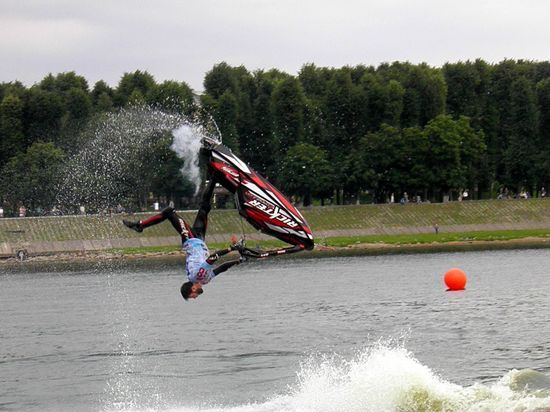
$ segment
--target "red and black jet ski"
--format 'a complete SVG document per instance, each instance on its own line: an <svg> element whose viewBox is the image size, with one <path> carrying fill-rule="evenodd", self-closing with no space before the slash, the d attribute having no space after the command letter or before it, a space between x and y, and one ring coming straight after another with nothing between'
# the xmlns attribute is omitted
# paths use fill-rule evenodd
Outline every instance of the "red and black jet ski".
<svg viewBox="0 0 550 412"><path fill-rule="evenodd" d="M296 245L308 250L314 249L314 242L312 232L303 216L281 192L239 158L228 148L222 144L206 138L203 142L203 150L209 154L208 164L214 175L214 179L229 191L237 195L237 202L239 213L254 227L264 233L272 236L292 245Z"/></svg>

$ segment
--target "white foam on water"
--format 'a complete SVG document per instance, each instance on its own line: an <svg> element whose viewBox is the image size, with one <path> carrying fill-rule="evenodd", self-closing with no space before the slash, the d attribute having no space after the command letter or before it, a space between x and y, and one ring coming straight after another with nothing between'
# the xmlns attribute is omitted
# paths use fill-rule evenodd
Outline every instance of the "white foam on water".
<svg viewBox="0 0 550 412"><path fill-rule="evenodd" d="M303 367L299 375L299 388L293 395L290 410L347 411L375 411L396 410L402 408L409 411L412 399L406 399L417 391L428 399L446 399L447 403L457 403L457 386L443 381L427 367L421 364L407 351L401 347L391 347L384 344L377 344L376 346L360 352L354 359L347 361L336 356L317 363L313 362Z"/></svg>
<svg viewBox="0 0 550 412"><path fill-rule="evenodd" d="M550 410L550 389L530 391L516 388L513 384L524 371L512 370L495 383L489 384L478 383L468 387L457 385L441 378L428 367L420 363L410 352L403 348L380 343L363 350L351 360L345 360L337 355L311 358L303 364L297 375L297 383L286 394L276 395L266 402L227 407L222 406L198 407L181 407L157 410L177 412L311 412L397 411L531 411ZM150 411L158 409L142 409ZM141 409L130 409L136 411Z"/></svg>

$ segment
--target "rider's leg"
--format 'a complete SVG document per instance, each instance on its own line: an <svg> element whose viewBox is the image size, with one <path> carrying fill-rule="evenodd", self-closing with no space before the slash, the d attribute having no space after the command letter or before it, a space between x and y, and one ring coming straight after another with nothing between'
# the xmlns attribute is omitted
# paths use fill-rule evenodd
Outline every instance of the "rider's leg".
<svg viewBox="0 0 550 412"><path fill-rule="evenodd" d="M207 228L208 220L208 214L211 209L211 202L216 182L212 175L210 179L206 188L202 195L200 204L199 205L199 209L192 227L192 231L194 236L204 240Z"/></svg>
<svg viewBox="0 0 550 412"><path fill-rule="evenodd" d="M167 207L160 213L142 221L134 222L123 220L123 223L128 227L140 233L144 229L160 223L167 219L169 220L174 228L185 240L190 237L193 237L193 233L190 227L175 211L174 207Z"/></svg>

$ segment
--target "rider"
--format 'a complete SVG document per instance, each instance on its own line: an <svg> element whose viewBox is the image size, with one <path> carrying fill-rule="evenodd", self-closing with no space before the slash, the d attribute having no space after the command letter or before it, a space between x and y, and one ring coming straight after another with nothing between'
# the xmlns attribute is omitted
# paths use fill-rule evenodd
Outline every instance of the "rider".
<svg viewBox="0 0 550 412"><path fill-rule="evenodd" d="M173 207L166 207L162 212L143 221L134 222L123 220L124 225L136 231L140 232L149 227L168 219L181 236L183 247L186 253L186 270L189 281L184 283L181 287L181 293L184 299L193 299L203 293L202 285L206 284L217 275L244 260L243 258L226 262L216 267L212 265L222 256L238 249L242 244L236 243L225 249L220 250L210 254L204 240L207 224L207 218L211 207L210 202L215 185L215 181L211 180L204 193L196 218L192 227L182 218L178 215Z"/></svg>
<svg viewBox="0 0 550 412"><path fill-rule="evenodd" d="M235 242L226 249L219 250L211 255L204 241L207 227L208 214L211 209L211 199L216 183L214 179L210 179L209 183L202 197L199 209L192 227L176 213L173 207L166 207L162 212L143 221L134 222L123 220L124 225L140 233L144 229L162 222L168 219L181 236L183 247L186 253L186 269L188 281L183 284L180 289L182 296L185 300L197 298L203 291L202 286L210 282L215 276L244 261L248 257L259 258L297 252L303 250L303 246L296 246L288 248L260 252L246 248L243 241ZM238 251L241 256L237 259L228 261L217 266L213 265L218 259L233 251Z"/></svg>

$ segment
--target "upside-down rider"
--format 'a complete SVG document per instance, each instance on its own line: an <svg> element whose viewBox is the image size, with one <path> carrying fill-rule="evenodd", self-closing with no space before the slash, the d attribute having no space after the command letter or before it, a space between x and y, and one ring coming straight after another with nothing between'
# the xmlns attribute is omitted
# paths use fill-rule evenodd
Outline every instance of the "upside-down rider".
<svg viewBox="0 0 550 412"><path fill-rule="evenodd" d="M298 252L304 250L304 246L298 245L291 247L259 252L245 247L243 241L234 242L227 248L219 250L211 254L204 240L206 232L209 213L211 209L211 201L216 182L212 177L203 193L194 223L191 227L182 217L178 215L173 207L167 207L160 213L142 221L135 222L123 220L124 225L140 233L147 228L160 223L168 219L177 232L181 235L182 245L186 255L186 269L188 281L183 284L180 289L182 296L185 300L197 298L203 291L203 285L207 284L215 277L233 266L241 263L249 258L261 258ZM215 262L221 257L233 251L238 251L240 255L238 259L231 260L214 266Z"/></svg>

